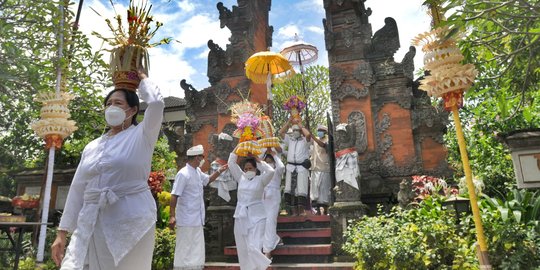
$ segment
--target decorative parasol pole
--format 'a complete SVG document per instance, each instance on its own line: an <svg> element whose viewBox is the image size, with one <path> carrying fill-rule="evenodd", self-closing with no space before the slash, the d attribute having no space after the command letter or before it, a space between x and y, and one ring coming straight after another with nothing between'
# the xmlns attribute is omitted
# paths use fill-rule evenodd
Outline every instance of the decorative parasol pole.
<svg viewBox="0 0 540 270"><path fill-rule="evenodd" d="M46 144L45 147L49 152L47 167L47 176L42 198L43 205L42 209L40 230L37 254L36 258L37 262L43 262L50 202L50 198L54 166L55 150L61 148L63 139L73 133L77 128L74 121L68 119L70 115L67 105L69 101L72 97L66 93L60 92L63 85L61 60L63 56L63 45L64 17L64 7L61 2L59 9L60 20L58 34L58 60L55 93L43 93L39 94L36 100L43 103L41 111L41 120L31 124L32 129L36 132L38 136L44 139Z"/></svg>
<svg viewBox="0 0 540 270"><path fill-rule="evenodd" d="M318 56L318 50L315 46L300 41L299 36L295 33L295 43L292 45L283 49L281 52L282 55L288 59L291 64L299 66L301 73L301 83L305 101L306 105L306 126L308 130L310 130L309 111L309 101L308 96L305 85L304 76L304 69L303 65L311 63L317 60Z"/></svg>
<svg viewBox="0 0 540 270"><path fill-rule="evenodd" d="M269 104L267 108L267 115L271 117L273 97L272 93L273 81L273 75L291 76L293 69L289 62L281 54L269 51L262 51L254 54L246 60L245 65L246 77L250 79L253 82L259 84L266 84L267 96L268 102Z"/></svg>
<svg viewBox="0 0 540 270"><path fill-rule="evenodd" d="M431 72L421 82L420 89L427 91L430 96L442 97L444 101L444 105L445 109L452 112L455 125L459 148L463 165L476 232L479 250L477 254L480 265L480 269L492 269L489 260L487 247L480 213L478 205L476 191L472 179L472 174L467 153L466 144L460 121L458 109L463 106L463 94L472 84L477 74L475 67L471 64L461 64L463 57L453 38L448 36L450 30L446 27L439 27L444 18L439 6L435 1L427 3L433 20L433 30L419 35L413 41L414 45L423 44L423 50L426 54L424 60L425 68Z"/></svg>

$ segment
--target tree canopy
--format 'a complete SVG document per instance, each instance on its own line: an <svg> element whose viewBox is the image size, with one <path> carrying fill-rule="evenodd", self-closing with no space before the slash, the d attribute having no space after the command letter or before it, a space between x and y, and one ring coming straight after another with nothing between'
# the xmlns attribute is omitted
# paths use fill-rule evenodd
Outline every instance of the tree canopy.
<svg viewBox="0 0 540 270"><path fill-rule="evenodd" d="M88 39L73 27L74 15L68 1L46 0L27 1L23 0L0 0L0 27L2 33L0 37L0 76L0 109L4 115L0 119L0 166L2 170L43 165L44 151L42 140L36 136L30 127L30 123L39 119L40 104L33 100L39 92L54 91L56 80L56 68L59 64L63 67L66 86L64 90L74 95L75 99L70 102L71 119L75 120L79 129L71 136L66 139L56 161L59 165L72 166L77 162L84 146L92 139L100 134L104 126L100 111L102 107L100 94L106 86L107 69L100 54L92 52ZM64 57L58 58L59 33L63 35ZM65 6L65 22L60 29L60 4Z"/></svg>
<svg viewBox="0 0 540 270"><path fill-rule="evenodd" d="M296 95L301 97L307 102L309 113L310 126L313 132L318 124L322 124L326 125L326 112L330 110L330 98L329 71L327 67L321 66L310 66L305 69L304 75L305 95L302 86L302 74L297 74L291 78L281 83L275 83L272 91L274 96L272 109L273 113L272 117L274 126L278 129L285 123L290 116L288 111L283 108L283 105L289 97ZM302 112L303 121L303 125L306 126L305 116L305 112Z"/></svg>

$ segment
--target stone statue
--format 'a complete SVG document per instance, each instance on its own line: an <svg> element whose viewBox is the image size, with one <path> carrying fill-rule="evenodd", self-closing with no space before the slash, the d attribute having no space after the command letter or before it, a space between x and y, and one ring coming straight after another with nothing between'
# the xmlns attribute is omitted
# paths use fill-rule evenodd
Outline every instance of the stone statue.
<svg viewBox="0 0 540 270"><path fill-rule="evenodd" d="M410 46L408 51L403 58L401 62L403 69L404 75L408 78L412 80L414 79L414 58L416 53L416 49L414 46Z"/></svg>
<svg viewBox="0 0 540 270"><path fill-rule="evenodd" d="M214 172L227 163L228 155L233 151L236 144L235 140L233 140L233 137L226 133L222 133L218 134L213 134L211 138L211 144L213 145L214 155L214 160L211 162L209 174ZM236 190L237 186L237 182L233 178L228 168L226 171L222 172L218 178L214 182L210 183L210 187L217 189L217 195L222 199L227 202L231 201L230 191ZM211 202L212 206L220 203L218 202L214 203Z"/></svg>
<svg viewBox="0 0 540 270"><path fill-rule="evenodd" d="M393 57L394 53L400 48L399 35L396 21L390 17L386 17L385 20L385 24L380 30L376 31L372 38L372 51L373 55L380 56L389 57Z"/></svg>
<svg viewBox="0 0 540 270"><path fill-rule="evenodd" d="M339 124L342 125L339 130L336 127L335 138L336 151L340 151L345 149L354 147L355 143L355 129L353 124L350 125L346 124Z"/></svg>
<svg viewBox="0 0 540 270"><path fill-rule="evenodd" d="M400 182L399 187L399 191L397 197L397 199L401 208L406 209L413 200L415 196L415 194L412 188L412 184L410 180L404 179Z"/></svg>
<svg viewBox="0 0 540 270"><path fill-rule="evenodd" d="M213 40L209 40L207 44L210 50L208 54L208 60L207 75L210 83L213 87L217 83L223 78L224 74L225 52L219 45L213 42Z"/></svg>
<svg viewBox="0 0 540 270"><path fill-rule="evenodd" d="M220 26L220 28L224 28L227 25L228 21L233 15L231 11L231 10L224 6L222 2L218 2L217 4L217 8L219 12Z"/></svg>
<svg viewBox="0 0 540 270"><path fill-rule="evenodd" d="M357 2L353 5L356 14L360 20L361 24L368 24L368 18L372 13L372 12L371 8L367 8L366 10L364 2L366 2L366 0L353 0L353 2Z"/></svg>
<svg viewBox="0 0 540 270"><path fill-rule="evenodd" d="M336 126L336 131L334 134L336 141L337 150L335 154L336 158L335 173L337 190L336 191L336 200L342 199L346 201L356 201L360 199L359 185L358 182L360 175L360 171L358 161L358 153L355 147L355 128L354 124L342 123ZM340 182L347 184L345 188Z"/></svg>

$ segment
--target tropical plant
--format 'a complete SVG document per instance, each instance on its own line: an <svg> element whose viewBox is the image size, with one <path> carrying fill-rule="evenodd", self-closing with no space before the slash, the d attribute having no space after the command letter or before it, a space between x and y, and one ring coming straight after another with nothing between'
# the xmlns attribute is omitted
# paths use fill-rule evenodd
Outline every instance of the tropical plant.
<svg viewBox="0 0 540 270"><path fill-rule="evenodd" d="M441 196L429 196L419 203L416 208L405 210L395 207L388 213L380 212L378 216L372 217L364 217L355 223L351 223L345 235L346 243L343 248L357 259L357 269L478 269L479 265L476 255L476 238L473 219L470 214L460 219L460 223L456 226L455 212L446 210L443 204L445 197ZM538 223L524 221L528 219L534 219L534 209L537 195L530 192L519 192L511 196L522 198L517 200L499 201L494 202L490 197L481 197L480 205L487 243L490 262L494 269L537 269L540 264L540 233L533 227ZM517 215L517 209L529 209ZM512 208L504 210L507 205Z"/></svg>
<svg viewBox="0 0 540 270"><path fill-rule="evenodd" d="M174 231L167 228L162 229L156 229L156 234L154 251L152 261L152 270L167 270L172 269L174 260L175 247L176 241L176 235Z"/></svg>
<svg viewBox="0 0 540 270"><path fill-rule="evenodd" d="M278 129L285 123L290 116L287 108L283 106L290 97L295 96L301 97L303 101L307 104L310 124L313 133L318 123L326 125L326 112L330 112L330 98L329 71L327 67L319 66L311 66L306 68L304 75L304 83L306 91L304 92L302 86L302 77L299 73L293 77L283 82L274 84L273 90L274 100L273 98L272 117L274 126ZM304 126L306 125L304 117ZM305 115L305 111L301 114Z"/></svg>
<svg viewBox="0 0 540 270"><path fill-rule="evenodd" d="M378 216L372 217L364 217L349 227L345 235L347 241L343 249L357 258L357 269L452 269L475 269L476 260L470 237L463 228L456 226L454 212L446 211L443 205L443 198L431 196L420 202L419 207L408 210L402 210L396 206L388 213L380 212Z"/></svg>
<svg viewBox="0 0 540 270"><path fill-rule="evenodd" d="M540 191L533 192L525 189L520 190L515 189L508 193L505 199L497 198L491 198L485 195L483 195L482 205L484 209L488 209L493 212L498 212L503 223L504 222L510 222L532 227L540 234Z"/></svg>
<svg viewBox="0 0 540 270"><path fill-rule="evenodd" d="M56 163L60 166L73 166L77 164L83 148L90 140L98 136L104 126L104 122L100 113L101 101L99 94L106 86L107 70L100 54L92 53L88 38L72 27L74 15L68 7L64 8L66 21L63 28L59 29L59 4L66 5L67 1L49 0L28 1L18 0L0 1L0 27L2 31L0 38L0 80L0 109L3 115L0 119L0 169L10 170L17 168L43 166L45 157L42 140L35 136L29 125L32 121L39 119L40 104L33 101L34 97L40 92L53 90L56 82L56 68L59 64L64 67L65 88L76 97L70 104L71 118L78 123L79 130L66 139L62 148L56 158ZM59 59L56 52L59 43L57 37L58 31L64 35L64 57Z"/></svg>

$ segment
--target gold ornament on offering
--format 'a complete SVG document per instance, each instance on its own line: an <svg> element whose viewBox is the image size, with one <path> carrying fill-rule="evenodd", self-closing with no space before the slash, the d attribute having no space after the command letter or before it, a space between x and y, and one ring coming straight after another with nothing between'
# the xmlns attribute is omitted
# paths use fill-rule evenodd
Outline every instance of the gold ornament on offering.
<svg viewBox="0 0 540 270"><path fill-rule="evenodd" d="M261 148L257 140L263 136L263 132L259 127L260 117L262 113L262 109L256 103L252 103L247 100L246 100L233 104L230 109L231 111L231 122L237 125L237 129L233 134L233 136L239 138L239 143L235 153L240 156L246 156L250 153L254 155L259 155L262 153Z"/></svg>
<svg viewBox="0 0 540 270"><path fill-rule="evenodd" d="M110 72L116 89L124 89L136 91L140 81L136 70L142 69L147 72L150 66L149 55L147 49L160 45L170 43L171 38L163 38L158 42L150 43L156 32L163 24L159 22L155 21L155 28L151 30L151 24L154 20L150 13L152 6L145 0L140 1L140 5L135 5L133 0L131 0L127 12L127 30L123 25L121 16L117 15L115 18L117 26L115 27L109 19L105 19L107 24L114 36L110 38L105 37L94 31L92 34L102 39L114 48L110 50L111 54L110 63Z"/></svg>
<svg viewBox="0 0 540 270"><path fill-rule="evenodd" d="M77 130L76 123L72 120L68 120L70 113L68 106L69 101L73 98L70 94L63 92L58 96L53 92L46 92L38 95L35 100L44 104L41 110L41 119L31 124L31 128L37 133L37 135L45 140L47 149L53 147L57 149L61 148L63 139L67 137Z"/></svg>
<svg viewBox="0 0 540 270"><path fill-rule="evenodd" d="M263 132L263 138L258 141L259 145L263 148L269 148L276 147L280 146L279 142L279 138L275 137L274 134L275 133L271 120L268 116L265 115L260 118L259 127Z"/></svg>

